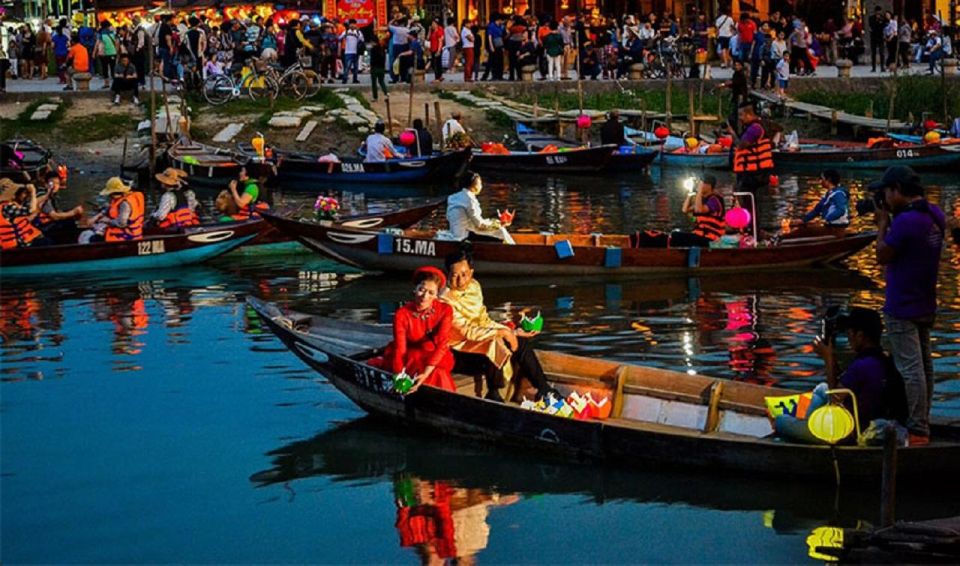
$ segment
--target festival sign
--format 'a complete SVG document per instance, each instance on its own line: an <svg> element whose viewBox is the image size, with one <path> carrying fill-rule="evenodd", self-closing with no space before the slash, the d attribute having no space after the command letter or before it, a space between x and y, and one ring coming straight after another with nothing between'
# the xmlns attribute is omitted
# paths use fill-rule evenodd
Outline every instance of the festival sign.
<svg viewBox="0 0 960 566"><path fill-rule="evenodd" d="M327 14L328 17L334 16L343 21L351 19L355 19L359 27L363 27L372 23L376 18L381 21L385 21L386 13L386 4L385 0L338 0L335 4L336 9L336 14ZM333 3L329 3L328 6L334 5Z"/></svg>

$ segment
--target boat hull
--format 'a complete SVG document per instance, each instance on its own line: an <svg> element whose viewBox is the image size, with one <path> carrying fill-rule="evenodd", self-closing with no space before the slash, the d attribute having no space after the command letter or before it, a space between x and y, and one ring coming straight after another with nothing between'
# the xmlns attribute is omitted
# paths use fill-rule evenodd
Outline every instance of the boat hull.
<svg viewBox="0 0 960 566"><path fill-rule="evenodd" d="M604 170L610 161L616 146L600 146L591 148L585 148L553 153L515 152L506 155L490 154L475 152L470 163L470 169L477 172L514 175L518 173L552 174L587 174L598 173Z"/></svg>
<svg viewBox="0 0 960 566"><path fill-rule="evenodd" d="M472 242L472 249L476 270L491 275L540 275L581 276L585 275L628 276L667 274L684 274L779 269L830 263L844 258L867 246L874 238L872 232L842 237L821 239L811 243L798 242L774 247L740 249L636 248L620 247L618 252L610 252L607 243L601 241L599 245L578 245L571 243L573 255L560 260L555 244L563 240L543 236L545 244L528 244L508 245L495 242ZM462 243L457 241L439 241L424 237L412 237L367 231L337 229L295 221L272 215L265 215L265 219L283 232L292 236L311 249L346 264L366 270L383 271L411 271L426 264L442 268L445 257L461 248ZM615 253L621 256L615 263L612 258Z"/></svg>
<svg viewBox="0 0 960 566"><path fill-rule="evenodd" d="M0 253L0 266L5 276L71 275L85 273L110 272L128 270L145 270L175 267L203 262L228 252L254 239L267 226L261 219L249 222L203 227L180 234L149 236L141 240L126 242L104 242L88 244L72 244L10 250Z"/></svg>
<svg viewBox="0 0 960 566"><path fill-rule="evenodd" d="M711 154L696 154L676 153L660 151L657 155L656 162L663 166L667 167L689 169L712 169L723 170L731 168L730 152Z"/></svg>
<svg viewBox="0 0 960 566"><path fill-rule="evenodd" d="M885 148L847 147L801 150L793 152L778 151L773 154L776 168L805 167L841 167L845 169L883 169L898 165L906 165L916 169L951 171L960 171L960 144L953 145L922 145Z"/></svg>
<svg viewBox="0 0 960 566"><path fill-rule="evenodd" d="M644 170L657 158L657 151L649 148L638 146L633 146L633 151L627 152L615 151L603 172L616 173L631 173ZM550 144L563 148L578 148L580 145L540 132L519 122L516 126L516 134L521 143L531 151L539 151Z"/></svg>

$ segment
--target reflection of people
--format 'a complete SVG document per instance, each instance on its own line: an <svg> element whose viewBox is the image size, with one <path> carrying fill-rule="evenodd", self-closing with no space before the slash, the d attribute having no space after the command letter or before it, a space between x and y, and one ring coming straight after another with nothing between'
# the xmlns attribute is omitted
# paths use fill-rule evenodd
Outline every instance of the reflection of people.
<svg viewBox="0 0 960 566"><path fill-rule="evenodd" d="M537 398L545 395L550 389L543 370L533 350L530 340L540 332L528 332L495 322L489 315L485 305L481 286L474 278L473 258L468 251L462 250L447 257L445 261L450 283L442 299L453 308L453 325L451 335L451 344L457 363L457 372L476 376L482 374L487 382L487 399L503 402L502 387L509 394L515 366L517 373L513 384L519 386L519 378L525 378L537 389Z"/></svg>
<svg viewBox="0 0 960 566"><path fill-rule="evenodd" d="M446 283L446 277L438 268L422 267L415 271L413 281L415 286L413 299L397 310L394 317L393 340L386 349L382 360L371 360L371 365L380 366L397 374L404 370L416 380L409 393L415 392L423 383L450 391L456 391L451 372L454 366L454 359L449 345L453 313L450 305L436 300Z"/></svg>
<svg viewBox="0 0 960 566"><path fill-rule="evenodd" d="M937 307L936 291L940 258L946 231L946 216L937 206L927 201L919 178L910 167L895 166L887 169L881 180L870 185L870 191L884 191L885 205L875 212L878 228L875 254L879 264L885 265L886 294L884 310L887 333L894 361L905 382L909 411L907 426L911 445L929 444L929 414L935 381L931 353L930 334Z"/></svg>
<svg viewBox="0 0 960 566"><path fill-rule="evenodd" d="M482 190L482 178L477 174L472 174L466 186L460 191L448 197L446 215L452 237L458 240L493 241L505 241L509 243L514 243L505 229L511 222L501 223L499 219L489 219L484 217L477 196Z"/></svg>

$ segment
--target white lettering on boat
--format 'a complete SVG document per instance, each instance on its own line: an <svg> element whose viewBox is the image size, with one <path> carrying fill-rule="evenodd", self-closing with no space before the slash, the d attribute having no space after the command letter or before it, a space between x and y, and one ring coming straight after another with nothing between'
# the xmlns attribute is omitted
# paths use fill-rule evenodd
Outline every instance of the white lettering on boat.
<svg viewBox="0 0 960 566"><path fill-rule="evenodd" d="M567 157L558 155L549 155L545 157L548 164L555 165L563 164L567 162Z"/></svg>
<svg viewBox="0 0 960 566"><path fill-rule="evenodd" d="M403 238L397 238L395 241L395 252L400 253L425 256L436 256L435 242L427 240L415 240Z"/></svg>
<svg viewBox="0 0 960 566"><path fill-rule="evenodd" d="M359 385L375 391L386 391L389 387L388 385L389 377L386 373L370 366L358 364L353 364L353 381Z"/></svg>
<svg viewBox="0 0 960 566"><path fill-rule="evenodd" d="M342 163L341 168L342 172L347 173L365 173L364 167L362 163Z"/></svg>
<svg viewBox="0 0 960 566"><path fill-rule="evenodd" d="M556 432L548 428L544 428L536 438L538 440L545 442L556 444L560 443L559 437Z"/></svg>
<svg viewBox="0 0 960 566"><path fill-rule="evenodd" d="M164 240L153 240L151 241L141 241L137 242L137 251L138 255L152 255L165 253Z"/></svg>
<svg viewBox="0 0 960 566"><path fill-rule="evenodd" d="M919 157L919 152L916 152L912 149L898 149L896 153L897 158L903 159L904 158L908 158Z"/></svg>

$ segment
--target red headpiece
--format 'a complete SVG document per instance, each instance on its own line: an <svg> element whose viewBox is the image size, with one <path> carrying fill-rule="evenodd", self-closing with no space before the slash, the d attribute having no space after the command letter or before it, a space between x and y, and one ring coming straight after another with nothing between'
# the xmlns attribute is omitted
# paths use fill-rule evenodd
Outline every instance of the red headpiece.
<svg viewBox="0 0 960 566"><path fill-rule="evenodd" d="M416 269L413 274L414 280L419 275L423 273L428 273L434 275L438 277L440 281L440 285L439 286L441 289L446 286L446 276L443 271L435 267L431 266L424 266Z"/></svg>

